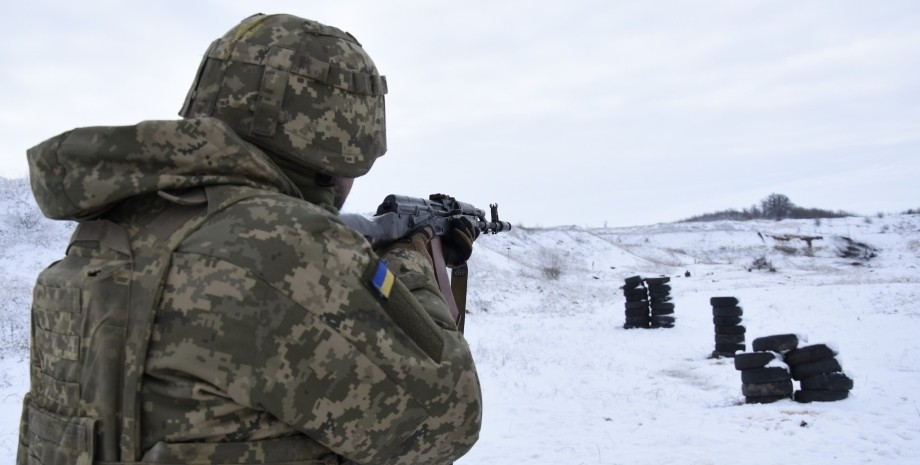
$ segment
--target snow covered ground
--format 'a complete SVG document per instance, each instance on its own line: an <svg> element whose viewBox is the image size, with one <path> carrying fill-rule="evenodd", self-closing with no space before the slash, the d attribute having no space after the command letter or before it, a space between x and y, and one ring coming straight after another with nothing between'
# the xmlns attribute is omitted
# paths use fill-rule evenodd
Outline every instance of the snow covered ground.
<svg viewBox="0 0 920 465"><path fill-rule="evenodd" d="M469 308L466 333L476 357L485 398L484 425L479 443L457 464L652 464L920 464L920 286L920 215L889 215L882 217L821 220L691 223L604 229L565 227L513 231L479 239L471 262ZM734 295L741 301L749 351L754 337L795 332L808 344L827 343L837 348L844 369L856 383L850 397L840 402L802 404L787 400L771 404L743 404L740 376L731 359L709 359L715 345L709 297ZM22 347L27 334L29 292L36 273L62 253L68 228L38 221L34 234L25 234L10 221L21 222L26 210L8 209L0 227L0 266L4 271L0 325L0 465L14 464L22 396L28 387L26 355ZM624 329L623 279L632 276L670 276L678 323L671 329ZM839 257L852 240L872 248L852 248L850 258ZM759 258L765 269L748 269Z"/></svg>
<svg viewBox="0 0 920 465"><path fill-rule="evenodd" d="M920 463L920 372L917 341L920 328L920 216L889 216L830 220L692 223L598 230L567 228L525 231L479 239L469 278L475 285L466 332L476 354L486 400L484 429L479 444L459 463L576 464L759 464ZM712 314L709 297L736 296L742 303L748 348L755 337L795 332L809 344L826 343L837 348L844 369L856 383L850 398L841 402L801 404L789 400L767 405L743 404L740 376L731 359L709 359L714 347ZM678 323L672 329L623 329L624 299L618 287L628 275L670 276ZM847 237L877 248L876 257L867 261L838 257ZM559 280L547 280L541 270L562 263ZM747 269L760 257L771 263L776 271ZM814 237L811 245L787 236Z"/></svg>

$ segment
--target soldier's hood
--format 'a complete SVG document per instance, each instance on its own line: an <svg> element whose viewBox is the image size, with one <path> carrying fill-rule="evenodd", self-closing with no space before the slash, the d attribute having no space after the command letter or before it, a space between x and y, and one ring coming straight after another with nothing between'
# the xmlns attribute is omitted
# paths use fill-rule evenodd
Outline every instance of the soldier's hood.
<svg viewBox="0 0 920 465"><path fill-rule="evenodd" d="M95 217L124 199L159 191L214 185L243 185L276 191L300 198L300 191L263 151L238 137L226 124L217 119L204 117L184 120L147 121L131 126L91 127L74 129L47 140L27 151L32 189L38 205L46 216L53 219L81 220Z"/></svg>

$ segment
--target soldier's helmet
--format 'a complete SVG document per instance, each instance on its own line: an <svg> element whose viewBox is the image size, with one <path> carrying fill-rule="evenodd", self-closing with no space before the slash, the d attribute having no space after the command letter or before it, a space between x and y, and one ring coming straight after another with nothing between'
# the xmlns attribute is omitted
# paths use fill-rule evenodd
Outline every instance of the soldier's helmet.
<svg viewBox="0 0 920 465"><path fill-rule="evenodd" d="M386 152L384 95L387 91L386 81L355 37L337 28L291 15L269 15L257 14L246 19L211 44L203 58L196 77L179 114L184 117L212 116L228 124L238 135L286 162L332 176L355 177L365 174L376 159Z"/></svg>

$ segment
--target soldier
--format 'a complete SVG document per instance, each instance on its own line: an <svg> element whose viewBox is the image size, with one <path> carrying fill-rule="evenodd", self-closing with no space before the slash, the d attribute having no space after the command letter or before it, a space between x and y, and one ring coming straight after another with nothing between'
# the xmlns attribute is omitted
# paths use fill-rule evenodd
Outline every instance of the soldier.
<svg viewBox="0 0 920 465"><path fill-rule="evenodd" d="M384 104L386 82L354 36L335 28L291 15L251 16L209 46L177 121L145 121L133 126L77 128L28 150L32 190L46 217L79 222L64 258L43 271L36 282L32 312L31 389L25 399L17 464L165 463L228 464L445 464L463 456L477 440L481 422L481 392L469 349L437 288L427 244L432 230L418 229L407 238L377 251L336 217L354 178L365 174L386 150ZM477 231L464 222L445 240L451 256L469 258Z"/></svg>

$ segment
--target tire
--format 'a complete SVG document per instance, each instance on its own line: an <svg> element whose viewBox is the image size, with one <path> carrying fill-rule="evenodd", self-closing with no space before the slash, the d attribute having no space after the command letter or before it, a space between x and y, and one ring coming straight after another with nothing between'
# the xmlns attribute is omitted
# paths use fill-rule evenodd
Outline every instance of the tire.
<svg viewBox="0 0 920 465"><path fill-rule="evenodd" d="M672 301L672 297L668 296L666 297L651 295L650 294L649 299L650 301L656 303L669 303Z"/></svg>
<svg viewBox="0 0 920 465"><path fill-rule="evenodd" d="M771 352L746 352L742 353L736 354L734 363L737 370L743 370L759 368L763 368L772 361L779 358L778 354Z"/></svg>
<svg viewBox="0 0 920 465"><path fill-rule="evenodd" d="M744 334L724 335L715 334L714 339L716 344L742 344L745 342L745 338Z"/></svg>
<svg viewBox="0 0 920 465"><path fill-rule="evenodd" d="M651 314L653 317L656 316L665 316L672 315L675 313L673 309L669 310L662 310L656 309L653 305L651 309Z"/></svg>
<svg viewBox="0 0 920 465"><path fill-rule="evenodd" d="M805 346L790 351L784 354L784 359L787 364L794 365L816 361L822 359L834 357L838 353L824 344L817 344L815 345Z"/></svg>
<svg viewBox="0 0 920 465"><path fill-rule="evenodd" d="M745 326L741 325L715 325L714 330L715 334L720 335L732 335L745 334L746 330Z"/></svg>
<svg viewBox="0 0 920 465"><path fill-rule="evenodd" d="M624 304L627 309L644 309L648 312L649 304L647 301L643 300L641 301L629 301Z"/></svg>
<svg viewBox="0 0 920 465"><path fill-rule="evenodd" d="M790 395L793 394L793 384L791 380L777 382L763 383L742 384L742 392L745 397L776 396Z"/></svg>
<svg viewBox="0 0 920 465"><path fill-rule="evenodd" d="M715 351L720 352L736 352L745 350L745 344L741 343L715 343Z"/></svg>
<svg viewBox="0 0 920 465"><path fill-rule="evenodd" d="M790 365L790 369L794 380L799 380L816 376L823 374L833 373L843 371L841 366L836 358L828 358L796 365Z"/></svg>
<svg viewBox="0 0 920 465"><path fill-rule="evenodd" d="M742 383L747 384L753 384L779 382L783 381L792 380L789 371L783 367L767 367L765 368L757 368L745 370L741 370L741 375Z"/></svg>
<svg viewBox="0 0 920 465"><path fill-rule="evenodd" d="M672 289L671 285L663 284L658 285L648 285L648 289L650 293L665 294L669 294Z"/></svg>
<svg viewBox="0 0 920 465"><path fill-rule="evenodd" d="M783 400L787 400L793 397L789 395L777 395L775 396L751 396L745 397L745 403L752 404L760 404L771 403Z"/></svg>
<svg viewBox="0 0 920 465"><path fill-rule="evenodd" d="M648 297L646 290L643 288L639 288L637 289L633 289L623 290L624 297L628 300L646 300Z"/></svg>
<svg viewBox="0 0 920 465"><path fill-rule="evenodd" d="M714 325L726 326L733 325L737 325L742 322L742 318L737 316L727 317L714 316L713 321Z"/></svg>
<svg viewBox="0 0 920 465"><path fill-rule="evenodd" d="M674 326L675 322L675 318L670 316L653 316L650 320L651 327L655 327L670 328Z"/></svg>
<svg viewBox="0 0 920 465"><path fill-rule="evenodd" d="M714 316L722 316L720 317L732 316L739 317L743 315L743 311L741 307L733 306L731 307L713 307L712 312Z"/></svg>
<svg viewBox="0 0 920 465"><path fill-rule="evenodd" d="M804 378L800 380L800 385L803 390L850 391L854 385L854 381L844 373L840 372L834 373L825 373L810 377Z"/></svg>
<svg viewBox="0 0 920 465"><path fill-rule="evenodd" d="M648 328L650 320L648 317L626 317L625 320L624 328L628 329L635 328Z"/></svg>
<svg viewBox="0 0 920 465"><path fill-rule="evenodd" d="M733 297L711 297L710 302L711 306L736 306L739 302L737 298Z"/></svg>
<svg viewBox="0 0 920 465"><path fill-rule="evenodd" d="M633 276L626 278L625 279L625 287L634 287L642 283L643 282L643 278L642 277L637 275L638 276Z"/></svg>
<svg viewBox="0 0 920 465"><path fill-rule="evenodd" d="M829 390L825 391L821 390L797 390L794 395L794 400L801 403L818 402L827 402L843 400L849 396L849 391L835 391Z"/></svg>
<svg viewBox="0 0 920 465"><path fill-rule="evenodd" d="M752 345L754 351L770 351L783 353L796 348L799 340L796 334L781 334L779 335L774 335L761 337L753 340Z"/></svg>
<svg viewBox="0 0 920 465"><path fill-rule="evenodd" d="M670 277L663 276L661 277L644 278L644 282L648 285L662 285L666 283L670 282Z"/></svg>
<svg viewBox="0 0 920 465"><path fill-rule="evenodd" d="M632 317L647 317L649 314L648 308L647 307L643 308L625 308L625 315L627 318Z"/></svg>
<svg viewBox="0 0 920 465"><path fill-rule="evenodd" d="M654 302L650 304L650 306L653 311L655 310L662 311L669 311L673 312L675 305L672 303L654 303Z"/></svg>

